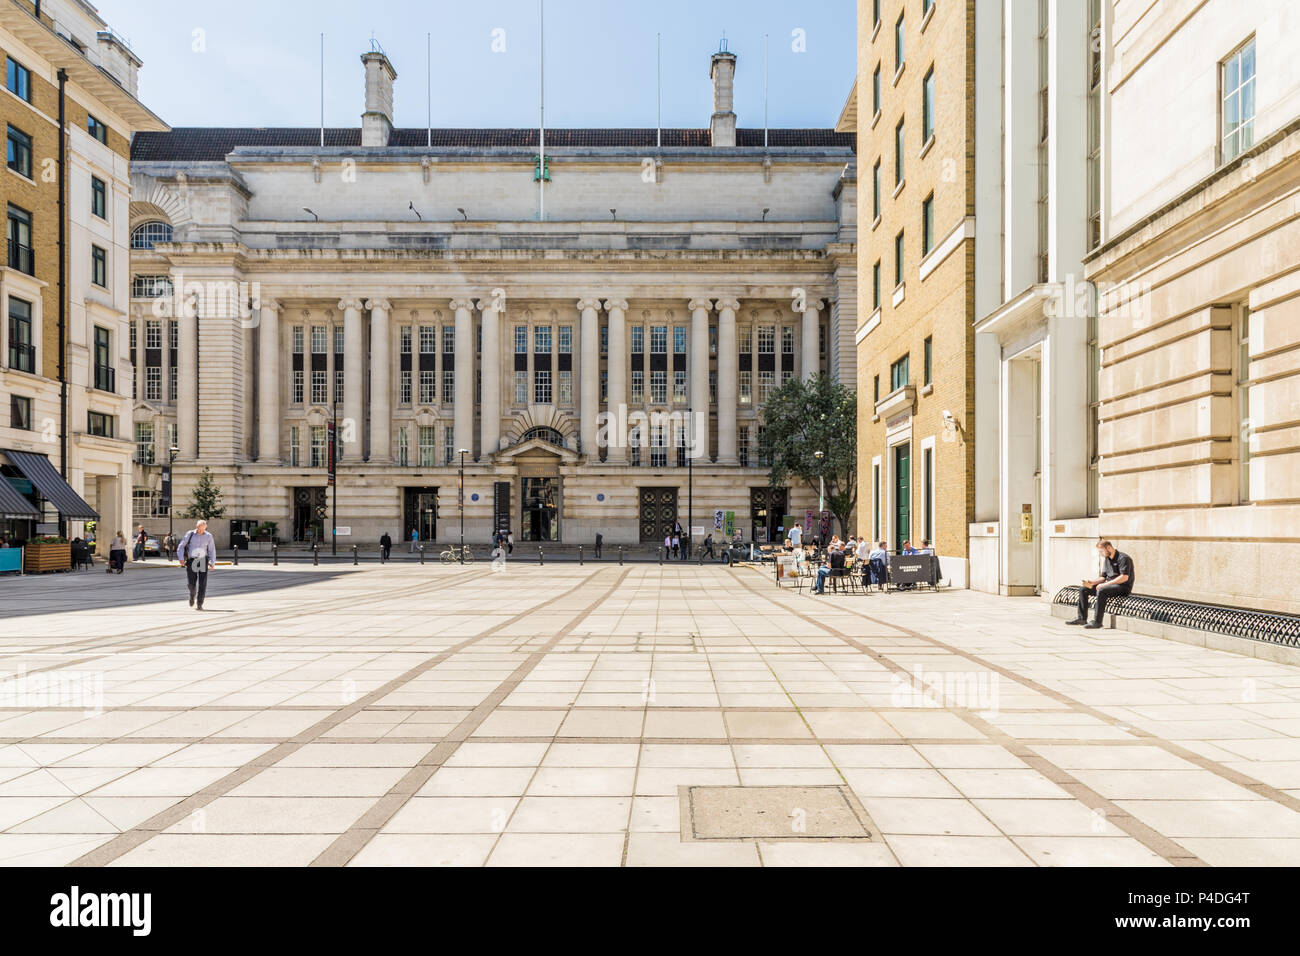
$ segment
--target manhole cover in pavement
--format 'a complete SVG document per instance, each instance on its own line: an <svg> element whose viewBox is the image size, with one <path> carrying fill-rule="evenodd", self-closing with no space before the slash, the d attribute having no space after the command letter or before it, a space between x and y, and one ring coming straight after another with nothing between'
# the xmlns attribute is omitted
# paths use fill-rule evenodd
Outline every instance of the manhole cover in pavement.
<svg viewBox="0 0 1300 956"><path fill-rule="evenodd" d="M803 840L845 840L868 841L872 839L871 820L847 786L685 786L680 788L682 829L682 840L753 840L776 841Z"/></svg>

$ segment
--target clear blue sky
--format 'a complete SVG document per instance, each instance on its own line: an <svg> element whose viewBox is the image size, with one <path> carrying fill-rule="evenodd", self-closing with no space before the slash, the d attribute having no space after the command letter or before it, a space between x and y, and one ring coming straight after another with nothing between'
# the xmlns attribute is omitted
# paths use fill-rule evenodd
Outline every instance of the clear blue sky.
<svg viewBox="0 0 1300 956"><path fill-rule="evenodd" d="M395 125L423 128L426 123L426 34L432 33L433 126L531 127L538 116L538 0L94 0L102 15L144 61L139 92L144 103L172 126L315 126L320 118L319 34L325 32L326 125L358 127L363 106L363 73L359 58L373 34L397 69ZM656 121L655 36L662 32L663 126L707 127L711 106L708 59L725 31L730 50L738 55L736 109L741 127L761 127L763 120L763 34L769 34L769 104L771 126L833 126L855 78L856 0L546 0L547 126L654 126ZM802 30L806 52L794 52L795 30Z"/></svg>

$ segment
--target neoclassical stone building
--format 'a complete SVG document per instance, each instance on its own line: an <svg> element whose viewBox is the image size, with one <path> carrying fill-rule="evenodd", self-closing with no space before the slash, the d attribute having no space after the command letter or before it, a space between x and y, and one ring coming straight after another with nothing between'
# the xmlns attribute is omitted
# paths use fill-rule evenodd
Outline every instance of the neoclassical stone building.
<svg viewBox="0 0 1300 956"><path fill-rule="evenodd" d="M380 534L455 542L461 533L456 483L463 456L465 538L482 543L496 526L513 528L516 540L590 544L597 532L610 544L660 541L676 516L712 531L715 511L734 511L738 530L762 538L818 503L804 488L770 489L758 452L763 401L783 381L824 371L852 385L856 380L855 171L852 137L821 129L737 130L731 90L737 56L723 51L711 59L715 111L708 129L547 129L542 162L537 129L392 129L395 70L382 52L365 53L366 109L360 129L183 129L137 136L132 147L133 297L137 513L158 526L165 507L162 466L174 453L174 501L181 507L203 466L211 467L228 507L217 537L275 520L282 540L331 539L371 547Z"/></svg>

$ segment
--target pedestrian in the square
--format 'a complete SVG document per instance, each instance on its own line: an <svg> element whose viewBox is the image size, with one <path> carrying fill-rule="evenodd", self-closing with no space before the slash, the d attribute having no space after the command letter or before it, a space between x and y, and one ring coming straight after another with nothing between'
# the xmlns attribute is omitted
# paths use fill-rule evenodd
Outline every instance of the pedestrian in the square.
<svg viewBox="0 0 1300 956"><path fill-rule="evenodd" d="M115 571L119 574L123 572L127 553L127 542L122 531L118 530L110 543L109 558L109 566L106 570L106 574Z"/></svg>
<svg viewBox="0 0 1300 956"><path fill-rule="evenodd" d="M601 558L602 554L603 536L599 531L595 536L595 558Z"/></svg>
<svg viewBox="0 0 1300 956"><path fill-rule="evenodd" d="M209 571L215 568L217 555L214 537L207 530L207 521L199 518L194 529L186 533L179 543L176 554L177 560L186 570L190 606L194 606L198 611L203 611Z"/></svg>
<svg viewBox="0 0 1300 956"><path fill-rule="evenodd" d="M410 553L414 554L417 550L419 539L419 534L418 529L412 528L410 535Z"/></svg>
<svg viewBox="0 0 1300 956"><path fill-rule="evenodd" d="M148 537L147 533L143 525L140 525L134 539L134 544L132 560L139 561L143 558L145 547Z"/></svg>
<svg viewBox="0 0 1300 956"><path fill-rule="evenodd" d="M514 546L513 531L511 530L507 532L506 536L507 554L512 554Z"/></svg>
<svg viewBox="0 0 1300 956"><path fill-rule="evenodd" d="M391 554L392 542L391 536L386 532L380 537L380 542L383 559L385 561L389 560Z"/></svg>

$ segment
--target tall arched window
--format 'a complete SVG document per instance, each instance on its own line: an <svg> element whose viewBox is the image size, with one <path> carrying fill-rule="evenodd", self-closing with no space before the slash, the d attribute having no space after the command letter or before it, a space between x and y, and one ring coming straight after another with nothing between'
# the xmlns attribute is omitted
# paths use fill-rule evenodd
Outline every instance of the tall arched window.
<svg viewBox="0 0 1300 956"><path fill-rule="evenodd" d="M167 243L172 241L173 235L172 225L162 221L148 221L139 225L131 232L130 249L143 250L153 249L156 243Z"/></svg>

